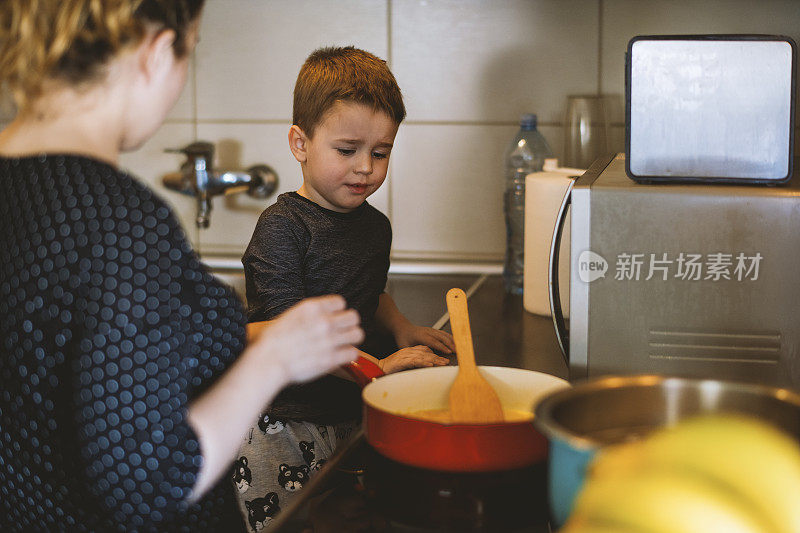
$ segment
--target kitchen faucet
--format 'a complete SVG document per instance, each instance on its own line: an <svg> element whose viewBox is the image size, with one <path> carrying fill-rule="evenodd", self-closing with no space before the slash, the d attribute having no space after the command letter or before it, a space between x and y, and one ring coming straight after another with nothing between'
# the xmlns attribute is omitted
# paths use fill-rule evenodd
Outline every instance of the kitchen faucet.
<svg viewBox="0 0 800 533"><path fill-rule="evenodd" d="M167 174L163 178L163 183L167 188L197 198L197 213L195 221L198 228L209 228L213 196L245 192L251 197L265 199L274 193L278 185L278 174L270 167L264 164L251 166L245 171L213 171L214 144L203 141L196 141L180 149L166 149L167 153L180 153L185 155L187 159L180 167L180 171Z"/></svg>

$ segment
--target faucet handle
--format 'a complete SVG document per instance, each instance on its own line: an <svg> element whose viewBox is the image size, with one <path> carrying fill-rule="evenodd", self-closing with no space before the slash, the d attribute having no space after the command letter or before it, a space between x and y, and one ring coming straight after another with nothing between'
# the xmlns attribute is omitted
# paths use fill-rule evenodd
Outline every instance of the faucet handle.
<svg viewBox="0 0 800 533"><path fill-rule="evenodd" d="M278 186L278 176L275 170L271 167L264 164L250 166L246 172L252 176L250 186L247 191L249 196L260 199L266 199L274 193Z"/></svg>
<svg viewBox="0 0 800 533"><path fill-rule="evenodd" d="M211 160L212 162L215 148L212 143L203 141L197 141L191 143L180 149L166 149L165 152L170 153L180 153L186 155L188 159L192 160L201 158L205 160L208 167Z"/></svg>
<svg viewBox="0 0 800 533"><path fill-rule="evenodd" d="M184 154L187 160L180 165L180 171L171 173L163 177L164 186L179 193L195 196L197 200L197 210L196 225L200 228L208 228L213 196L247 191L250 196L263 199L269 197L278 187L278 177L274 169L266 165L254 165L246 171L214 171L212 167L214 152L214 144L203 141L197 141L179 149L166 149L164 152Z"/></svg>

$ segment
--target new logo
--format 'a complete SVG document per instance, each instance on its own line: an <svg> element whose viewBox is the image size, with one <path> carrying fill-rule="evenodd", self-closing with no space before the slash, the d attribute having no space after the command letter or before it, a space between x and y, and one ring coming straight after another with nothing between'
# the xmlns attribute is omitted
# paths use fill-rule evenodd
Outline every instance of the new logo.
<svg viewBox="0 0 800 533"><path fill-rule="evenodd" d="M596 253L588 250L581 253L578 259L578 272L580 280L587 283L604 277L608 269L608 263L603 257Z"/></svg>

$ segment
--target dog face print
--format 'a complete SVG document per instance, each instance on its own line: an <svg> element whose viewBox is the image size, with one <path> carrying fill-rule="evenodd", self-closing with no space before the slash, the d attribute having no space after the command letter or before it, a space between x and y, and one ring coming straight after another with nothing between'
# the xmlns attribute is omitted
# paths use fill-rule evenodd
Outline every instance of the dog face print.
<svg viewBox="0 0 800 533"><path fill-rule="evenodd" d="M274 434L278 433L284 429L286 421L284 419L273 417L271 417L267 414L263 414L259 420L258 424L259 428L263 433L268 434Z"/></svg>
<svg viewBox="0 0 800 533"><path fill-rule="evenodd" d="M310 465L314 461L315 457L314 448L314 442L304 441L299 441L299 448L306 463L306 464Z"/></svg>
<svg viewBox="0 0 800 533"><path fill-rule="evenodd" d="M300 441L299 443L299 447L305 461L309 468L309 472L312 473L320 470L327 460L324 459L316 460L314 449L314 442Z"/></svg>
<svg viewBox="0 0 800 533"><path fill-rule="evenodd" d="M251 501L245 501L245 505L248 513L248 521L254 532L257 532L265 528L266 526L280 510L278 495L274 492L270 492L263 498L257 498Z"/></svg>
<svg viewBox="0 0 800 533"><path fill-rule="evenodd" d="M307 465L290 466L286 464L281 464L279 468L278 479L278 484L286 490L292 492L300 490L309 479L309 469Z"/></svg>
<svg viewBox="0 0 800 533"><path fill-rule="evenodd" d="M247 467L248 462L247 457L243 456L235 461L234 466L234 471L232 479L240 494L246 491L250 488L252 481L252 477L251 470Z"/></svg>

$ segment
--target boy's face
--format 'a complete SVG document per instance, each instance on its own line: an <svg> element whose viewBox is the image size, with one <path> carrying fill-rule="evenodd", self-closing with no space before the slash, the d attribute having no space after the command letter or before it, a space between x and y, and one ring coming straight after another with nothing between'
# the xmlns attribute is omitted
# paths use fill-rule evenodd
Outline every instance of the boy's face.
<svg viewBox="0 0 800 533"><path fill-rule="evenodd" d="M360 206L366 198L378 189L386 177L390 152L399 126L387 114L365 105L351 102L337 102L327 113L315 129L313 138L308 138L301 129L293 125L289 135L290 146L295 157L301 164L304 181L298 193L325 208L339 212L349 212Z"/></svg>

